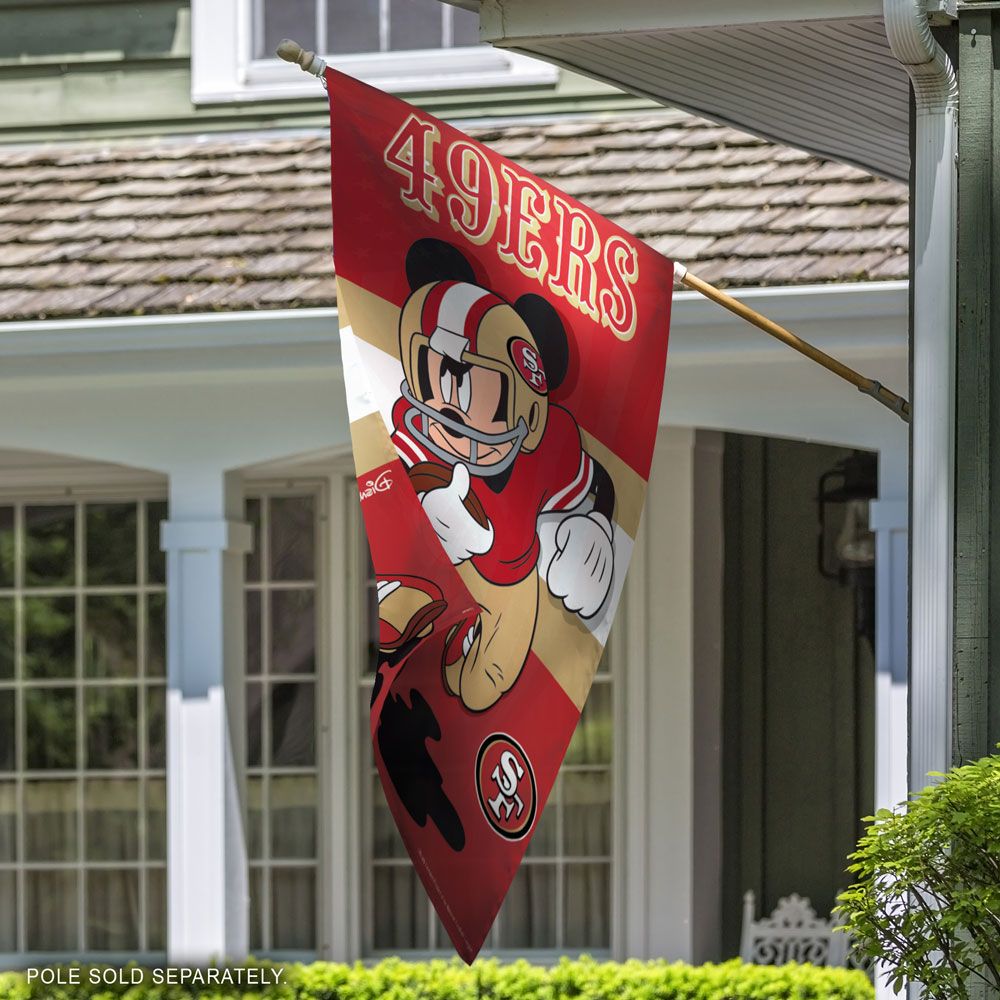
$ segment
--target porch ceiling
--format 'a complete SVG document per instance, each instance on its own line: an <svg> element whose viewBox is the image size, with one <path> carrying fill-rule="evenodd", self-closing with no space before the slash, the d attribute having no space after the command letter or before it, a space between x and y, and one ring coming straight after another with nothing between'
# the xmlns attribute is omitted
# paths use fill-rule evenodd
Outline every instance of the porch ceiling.
<svg viewBox="0 0 1000 1000"><path fill-rule="evenodd" d="M562 0L483 0L480 7L482 37L494 45L521 51L672 106L892 178L904 180L908 177L908 78L890 52L881 17L881 0L774 0L764 5L740 0L706 0L698 5L672 0L632 0L625 4L610 4L603 0L581 0L569 6Z"/></svg>

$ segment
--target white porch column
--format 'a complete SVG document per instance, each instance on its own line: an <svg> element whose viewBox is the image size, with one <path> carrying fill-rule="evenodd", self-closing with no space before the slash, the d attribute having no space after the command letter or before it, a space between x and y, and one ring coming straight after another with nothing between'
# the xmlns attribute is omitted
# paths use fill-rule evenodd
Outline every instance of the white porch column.
<svg viewBox="0 0 1000 1000"><path fill-rule="evenodd" d="M718 957L721 897L722 435L690 429L660 428L645 510L627 586L625 617L615 628L625 627L623 773L624 792L618 801L621 825L621 933L615 944L616 957L664 958L699 962Z"/></svg>
<svg viewBox="0 0 1000 1000"><path fill-rule="evenodd" d="M870 504L870 525L876 537L876 749L875 808L890 808L907 797L908 739L908 512L906 456L882 451L879 460L879 499Z"/></svg>
<svg viewBox="0 0 1000 1000"><path fill-rule="evenodd" d="M161 544L167 555L168 683L167 708L168 912L168 955L170 963L201 964L213 959L246 957L248 949L248 874L243 802L244 718L243 668L244 664L243 556L251 546L251 528L242 521L242 489L237 478L218 469L178 470L170 475L170 520L162 524Z"/></svg>
<svg viewBox="0 0 1000 1000"><path fill-rule="evenodd" d="M906 799L908 791L908 604L909 578L908 559L909 539L907 454L883 449L879 456L879 499L870 504L870 526L876 537L876 590L875 795L875 809L889 808ZM877 1000L891 1000L895 996L886 979L886 969L879 967L874 981Z"/></svg>

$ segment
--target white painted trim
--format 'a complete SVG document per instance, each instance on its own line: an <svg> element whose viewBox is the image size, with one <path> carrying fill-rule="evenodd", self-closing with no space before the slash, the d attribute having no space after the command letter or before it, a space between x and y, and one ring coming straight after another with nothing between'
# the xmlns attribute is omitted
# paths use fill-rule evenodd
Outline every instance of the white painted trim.
<svg viewBox="0 0 1000 1000"><path fill-rule="evenodd" d="M328 842L323 845L324 878L329 910L328 934L322 944L329 960L347 962L356 960L360 954L360 908L358 837L359 796L358 752L359 726L355 667L365 650L360 610L357 514L347 504L348 490L354 480L353 465L341 460L329 473L325 492L327 499L323 569L326 576L324 643L329 684L324 694L327 756L325 799L330 811Z"/></svg>
<svg viewBox="0 0 1000 1000"><path fill-rule="evenodd" d="M629 862L625 840L634 811L641 804L628 796L629 767L633 764L627 754L627 744L630 733L642 725L638 718L633 719L628 710L628 643L630 637L624 622L628 620L628 603L627 590L622 590L616 619L622 623L611 630L605 647L611 658L611 679L613 734L611 772L612 787L611 860L609 957L621 958L625 951L625 933L624 912L627 901L625 889L625 875ZM633 545L633 558L637 554Z"/></svg>
<svg viewBox="0 0 1000 1000"><path fill-rule="evenodd" d="M63 681L77 692L74 714L78 728L84 722L84 696L89 678L79 672L85 655L82 627L87 596L104 593L132 594L138 601L135 623L135 670L124 688L137 694L136 712L133 716L139 740L135 763L100 771L106 776L134 781L138 816L144 816L149 806L149 782L165 780L165 765L149 760L149 710L144 692L166 691L165 678L149 672L147 658L148 610L143 610L146 596L165 594L166 585L150 578L147 556L148 510L145 497L131 491L99 488L94 478L88 495L78 493L70 498L65 492L39 488L4 493L4 502L12 507L15 560L13 580L1 590L6 598L22 600L35 594L62 594L74 601L76 630L73 675ZM13 907L14 939L18 952L0 954L0 969L23 969L35 960L40 964L64 959L55 955L26 951L31 920L24 883L29 872L64 870L73 874L78 888L75 921L76 950L65 961L95 960L114 961L107 953L88 948L87 918L87 873L107 869L136 874L137 951L148 955L149 875L164 868L164 860L151 853L148 835L140 830L134 859L115 858L102 862L87 857L82 838L85 808L83 778L88 773L82 744L77 743L72 765L50 773L74 782L73 813L79 817L73 841L74 861L26 861L25 790L39 770L30 766L25 751L26 722L23 717L17 724L19 748L12 768L6 775L15 793L19 816L15 831L16 855L2 867L15 878L15 902ZM35 504L72 505L74 528L78 541L85 533L86 503L96 500L100 502L127 502L135 507L135 582L101 587L87 581L85 545L74 545L72 581L64 585L44 588L31 587L25 579L26 508ZM4 686L13 693L23 692L33 682L25 674L22 648L14 649L16 668Z"/></svg>
<svg viewBox="0 0 1000 1000"><path fill-rule="evenodd" d="M0 384L22 387L84 379L88 385L141 381L147 383L183 372L186 380L231 378L246 373L266 371L269 378L326 379L341 369L336 308L249 311L203 314L21 322L0 324Z"/></svg>
<svg viewBox="0 0 1000 1000"><path fill-rule="evenodd" d="M312 858L298 858L292 864L315 865L316 909L315 950L297 951L273 948L275 925L272 917L265 915L263 943L254 954L277 961L307 962L329 958L330 929L340 912L341 899L327 890L329 875L329 846L339 830L340 813L331 807L329 796L330 773L339 753L338 735L331 733L328 711L330 685L336 682L336 664L331 665L327 640L330 609L328 590L330 582L325 557L328 522L326 494L329 466L318 475L268 475L251 481L244 476L243 503L252 497L263 502L289 496L308 497L315 503L315 570L311 579L293 582L274 579L269 567L270 543L268 525L273 514L261 505L259 574L255 580L245 580L244 592L260 594L264 602L261 672L255 679L244 674L244 682L257 682L266 675L271 683L284 676L274 670L270 643L272 624L266 598L288 587L311 589L315 597L315 624L316 646L315 670L295 676L315 685L315 710L316 754L312 764L289 766L275 764L265 749L259 763L245 767L246 779L262 781L265 807L262 812L261 855L249 860L251 875L261 873L264 879L257 905L266 915L273 897L275 873L289 865L289 859L274 856L271 840L274 818L269 788L284 775L312 776L316 782L316 850ZM271 745L265 722L264 747Z"/></svg>
<svg viewBox="0 0 1000 1000"><path fill-rule="evenodd" d="M339 478L343 533L341 540L341 555L346 579L354 583L345 589L342 608L346 624L339 638L345 661L340 713L342 764L338 772L343 785L342 798L348 819L342 857L347 866L342 891L348 910L343 937L345 960L359 960L362 956L365 934L363 923L367 916L362 896L370 881L366 857L371 838L367 789L361 786L366 779L360 770L364 754L362 740L369 738L366 723L368 716L359 703L367 651L366 620L362 612L367 595L363 593L365 557L360 504L346 501L353 474L346 472Z"/></svg>
<svg viewBox="0 0 1000 1000"><path fill-rule="evenodd" d="M92 499L102 497L110 490L118 490L124 495L147 499L164 499L167 492L167 478L144 471L123 466L79 461L71 464L52 463L43 466L27 465L16 467L0 465L0 500L12 497L28 496L33 499L74 498Z"/></svg>
<svg viewBox="0 0 1000 1000"><path fill-rule="evenodd" d="M191 0L191 48L192 100L195 104L207 102L212 94L225 93L243 85L243 70L239 56L241 51L249 51L249 34L245 20L246 5L239 0Z"/></svg>
<svg viewBox="0 0 1000 1000"><path fill-rule="evenodd" d="M552 86L557 82L559 71L553 64L519 53L496 48L464 47L460 48L324 58L328 65L379 89L396 94L442 90L486 89L493 87ZM215 102L317 97L323 95L316 81L303 74L299 67L275 59L253 61L248 64L243 85L231 91L213 94L206 99Z"/></svg>
<svg viewBox="0 0 1000 1000"><path fill-rule="evenodd" d="M893 807L907 798L909 745L908 718L909 687L908 668L909 619L909 519L907 458L906 454L891 456L883 452L879 457L879 499L870 504L870 526L876 537L875 589L876 610L875 675L875 760L874 805L876 810ZM895 995L889 985L891 978L888 968L879 963L875 973L875 989L877 1000L891 1000Z"/></svg>
<svg viewBox="0 0 1000 1000"><path fill-rule="evenodd" d="M873 532L877 532L881 530L906 530L908 523L907 503L905 499L891 499L885 500L873 501L871 506L870 527Z"/></svg>
<svg viewBox="0 0 1000 1000"><path fill-rule="evenodd" d="M294 66L275 59L252 60L252 19L249 0L192 0L191 29L192 103L203 104L323 97L321 85ZM364 54L326 58L328 65L391 93L499 87L554 85L560 72L552 64L487 46L448 49ZM308 38L300 40L307 48L312 44Z"/></svg>
<svg viewBox="0 0 1000 1000"><path fill-rule="evenodd" d="M495 44L508 44L529 39L729 26L794 21L868 18L882 15L881 0L769 0L767 4L749 3L745 0L714 0L710 3L694 4L677 0L631 0L626 4L610 4L603 0L575 0L570 16L562 3L541 3L536 0L484 0L480 5L480 36Z"/></svg>
<svg viewBox="0 0 1000 1000"><path fill-rule="evenodd" d="M91 952L87 953L73 952L19 952L0 952L0 970L20 972L27 969L79 963L85 964L98 963L105 966L123 968L133 963L148 968L161 968L166 961L166 952Z"/></svg>
<svg viewBox="0 0 1000 1000"><path fill-rule="evenodd" d="M876 706L875 809L891 808L907 797L908 745L908 653L909 631L908 610L909 588L909 515L907 471L904 455L891 456L884 453L879 456L879 498L870 504L869 522L876 539L875 585L876 613L875 663L876 669Z"/></svg>
<svg viewBox="0 0 1000 1000"><path fill-rule="evenodd" d="M252 532L250 524L225 520L214 520L210 521L168 521L163 523L161 535L161 547L164 551L181 550L218 551L242 554L250 552L252 547Z"/></svg>
<svg viewBox="0 0 1000 1000"><path fill-rule="evenodd" d="M194 350L214 348L243 348L263 345L334 344L338 342L338 313L335 307L109 317L36 320L0 323L0 359L6 361L12 358L148 350Z"/></svg>
<svg viewBox="0 0 1000 1000"><path fill-rule="evenodd" d="M85 353L131 349L234 347L288 343L290 328L294 329L297 342L334 344L338 343L337 307L322 307L134 316L32 320L0 323L0 359L56 353ZM798 319L873 317L906 313L908 282L900 280L738 288L729 293L782 322ZM683 289L674 293L672 322L708 324L724 312L698 292Z"/></svg>
<svg viewBox="0 0 1000 1000"><path fill-rule="evenodd" d="M722 923L724 839L723 820L723 747L726 741L723 729L724 565L724 436L717 432L698 430L694 433L692 479L692 663L692 723L691 746L692 793L692 854L691 961L698 963L716 960L722 955Z"/></svg>
<svg viewBox="0 0 1000 1000"><path fill-rule="evenodd" d="M267 357L267 348L280 348L287 364L313 362L318 355L339 368L339 355L325 354L340 343L336 307L319 308L27 321L0 323L0 378L13 378L28 360L58 358L62 373L72 374L67 360L101 354L105 363L112 356L142 354L161 353L164 362L216 351L240 358L240 369ZM836 320L906 316L908 282L888 281L737 289L731 294L782 324L829 319L831 332L846 340L849 330L836 330ZM726 313L698 292L684 290L674 293L671 326L706 327L728 320ZM693 351L685 346L671 351L670 364L683 364L687 358L718 351L718 344L707 339ZM749 329L738 350L741 355L762 344L784 354L788 349ZM867 348L874 350L901 347L899 334L889 328L873 342L868 338Z"/></svg>
<svg viewBox="0 0 1000 1000"><path fill-rule="evenodd" d="M732 291L733 298L746 303L772 320L793 327L805 323L822 328L824 349L836 356L848 349L854 359L895 354L905 355L909 347L904 324L895 328L890 324L858 331L848 320L906 319L908 284L903 281L835 285L812 285L741 289ZM733 317L698 292L683 291L674 293L671 321L672 331L698 329L698 338L674 337L667 356L669 369L709 363L770 364L776 359L793 360L795 356L787 346ZM726 336L722 327L735 332L735 336Z"/></svg>
<svg viewBox="0 0 1000 1000"><path fill-rule="evenodd" d="M618 917L612 942L614 959L649 955L649 928L648 921L650 886L645 874L645 863L650 847L648 780L650 770L647 749L650 709L648 694L648 630L650 593L648 583L648 559L649 543L645 517L640 523L624 588L617 626L624 655L618 677L617 701L628 724L617 738L615 747L622 765L614 816L617 853L622 857L615 889Z"/></svg>
<svg viewBox="0 0 1000 1000"><path fill-rule="evenodd" d="M910 637L910 757L909 778L911 789L923 788L928 773L945 771L952 763L952 682L954 609L955 455L955 345L956 341L958 86L951 60L935 40L920 5L908 0L884 0L886 30L892 51L911 78L915 103L914 132L913 230L910 250L914 276L912 334L913 421L911 430Z"/></svg>
<svg viewBox="0 0 1000 1000"><path fill-rule="evenodd" d="M776 321L789 322L799 319L835 319L905 315L907 310L908 281L894 280L739 288L728 291L737 300L747 303ZM676 291L673 297L672 323L703 324L712 322L722 313L720 307L694 290Z"/></svg>
<svg viewBox="0 0 1000 1000"><path fill-rule="evenodd" d="M721 438L686 428L659 428L645 509L626 586L628 595L617 629L623 629L624 671L617 676L625 718L622 807L616 825L621 854L619 897L622 925L614 941L614 957L697 961L714 948L707 927L719 905L716 887L708 886L708 898L699 898L697 873L720 867L718 791L697 784L718 783L718 745L722 706L714 705L721 680L721 650L705 643L721 610L721 549L698 545L719 531L716 519L721 513ZM699 598L710 598L699 608Z"/></svg>
<svg viewBox="0 0 1000 1000"><path fill-rule="evenodd" d="M170 962L200 964L225 958L241 960L248 954L249 898L245 795L245 679L244 564L242 544L250 541L249 526L235 519L243 510L243 494L239 478L222 470L200 468L177 470L169 480L169 520L162 524L162 548L167 552L167 922L168 956Z"/></svg>

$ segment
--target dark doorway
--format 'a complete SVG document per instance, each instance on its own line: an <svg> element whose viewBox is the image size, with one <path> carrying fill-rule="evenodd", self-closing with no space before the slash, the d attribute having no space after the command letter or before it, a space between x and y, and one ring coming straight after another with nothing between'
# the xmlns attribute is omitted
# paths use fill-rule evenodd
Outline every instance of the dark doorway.
<svg viewBox="0 0 1000 1000"><path fill-rule="evenodd" d="M757 896L758 913L771 911L779 898L794 892L810 898L818 914L828 914L837 891L847 885L846 863L861 830L860 818L871 813L874 799L874 658L869 638L873 575L838 566L838 552L850 551L848 535L865 531L856 516L865 504L851 506L838 500L826 506L826 551L822 569L818 542L819 490L836 493L842 479L823 475L847 459L865 468L870 456L828 446L741 435L726 435L724 465L724 528L725 532L723 728L723 938L725 955L738 954L743 892L751 888Z"/></svg>

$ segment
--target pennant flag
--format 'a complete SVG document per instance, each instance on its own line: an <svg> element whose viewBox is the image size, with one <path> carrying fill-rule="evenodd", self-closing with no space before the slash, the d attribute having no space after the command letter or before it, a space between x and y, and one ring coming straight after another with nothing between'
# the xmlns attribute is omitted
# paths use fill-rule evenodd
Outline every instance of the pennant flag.
<svg viewBox="0 0 1000 1000"><path fill-rule="evenodd" d="M388 804L413 863L459 954L470 963L482 946L536 827L584 704L613 619L641 515L661 402L674 265L596 213L446 123L328 68L333 176L333 222L343 366L360 498L377 583L379 660L370 711L374 754Z"/></svg>

